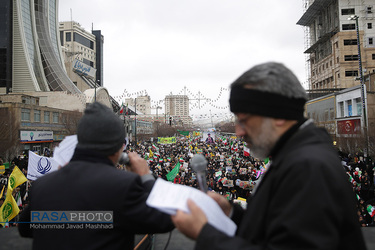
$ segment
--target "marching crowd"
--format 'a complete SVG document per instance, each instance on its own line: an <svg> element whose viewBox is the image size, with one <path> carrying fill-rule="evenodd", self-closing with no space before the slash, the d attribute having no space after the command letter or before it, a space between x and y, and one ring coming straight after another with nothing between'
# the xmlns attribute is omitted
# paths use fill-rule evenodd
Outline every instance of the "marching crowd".
<svg viewBox="0 0 375 250"><path fill-rule="evenodd" d="M198 188L195 172L189 166L189 162L194 154L203 154L208 161L206 175L208 190L224 195L228 200L233 201L240 199L244 200L248 197L267 168L268 159L263 162L246 154L245 145L236 139L222 136L218 136L214 143L207 143L199 137L194 139L180 138L176 143L170 144L157 144L150 142L145 142L128 145L127 152L136 152L146 159L154 176L180 184ZM364 158L358 155L341 155L343 167L347 174L357 198L358 218L362 227L375 226L375 201L374 184L375 176L374 169L375 164L371 160L371 158ZM6 195L8 179L12 169L17 165L26 177L28 160L27 154L21 157L14 158L9 169L0 176L0 191L3 190L0 200L0 207ZM23 207L29 203L28 190L33 183L29 181L24 183L15 189L12 194L16 201L21 211ZM10 221L10 226L15 226L19 216ZM177 168L176 174L172 175L168 174L175 168ZM118 169L125 170L125 166L118 165Z"/></svg>

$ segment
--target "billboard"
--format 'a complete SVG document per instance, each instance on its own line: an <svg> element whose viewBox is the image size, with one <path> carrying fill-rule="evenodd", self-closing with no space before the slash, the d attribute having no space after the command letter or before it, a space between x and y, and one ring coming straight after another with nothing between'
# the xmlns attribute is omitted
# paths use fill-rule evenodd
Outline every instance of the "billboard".
<svg viewBox="0 0 375 250"><path fill-rule="evenodd" d="M361 123L360 119L353 119L349 120L345 120L337 121L337 128L338 134L343 134L341 135L350 134L360 134L361 132Z"/></svg>
<svg viewBox="0 0 375 250"><path fill-rule="evenodd" d="M73 71L77 73L91 78L94 79L96 74L96 69L76 59L74 59L73 64Z"/></svg>

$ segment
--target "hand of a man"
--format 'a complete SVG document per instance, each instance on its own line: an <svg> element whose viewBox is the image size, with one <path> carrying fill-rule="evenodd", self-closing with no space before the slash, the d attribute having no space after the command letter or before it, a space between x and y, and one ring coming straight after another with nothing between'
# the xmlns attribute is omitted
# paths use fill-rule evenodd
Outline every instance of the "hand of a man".
<svg viewBox="0 0 375 250"><path fill-rule="evenodd" d="M189 199L187 202L188 207L190 211L190 214L184 212L180 210L177 211L176 215L172 215L171 217L173 222L177 229L188 237L194 240L196 240L204 225L208 222L207 218L204 213L193 201Z"/></svg>
<svg viewBox="0 0 375 250"><path fill-rule="evenodd" d="M229 217L232 207L228 200L223 196L214 192L207 192L208 196L209 196L216 201L226 215Z"/></svg>
<svg viewBox="0 0 375 250"><path fill-rule="evenodd" d="M130 162L129 166L127 166L127 170L137 174L141 176L148 174L150 174L150 170L146 160L140 157L137 153L133 152L131 152L128 154Z"/></svg>

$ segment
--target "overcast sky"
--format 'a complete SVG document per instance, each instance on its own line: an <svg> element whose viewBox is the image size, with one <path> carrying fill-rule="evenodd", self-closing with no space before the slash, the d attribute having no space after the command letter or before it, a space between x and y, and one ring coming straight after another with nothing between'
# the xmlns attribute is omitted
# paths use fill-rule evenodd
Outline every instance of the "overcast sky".
<svg viewBox="0 0 375 250"><path fill-rule="evenodd" d="M134 97L145 89L150 96L154 106L168 94L184 94L184 86L190 98L198 100L198 93L212 101L193 100L189 103L194 120L210 116L223 116L230 113L228 107L228 86L241 74L254 65L269 61L281 62L292 69L302 83L306 82L303 27L295 24L303 14L302 0L136 0L59 0L59 21L71 21L71 11L73 20L81 24L87 31L91 31L92 23L95 30L101 30L104 37L104 85L120 104L124 93L129 94ZM163 108L159 113L164 111L164 103L160 103Z"/></svg>

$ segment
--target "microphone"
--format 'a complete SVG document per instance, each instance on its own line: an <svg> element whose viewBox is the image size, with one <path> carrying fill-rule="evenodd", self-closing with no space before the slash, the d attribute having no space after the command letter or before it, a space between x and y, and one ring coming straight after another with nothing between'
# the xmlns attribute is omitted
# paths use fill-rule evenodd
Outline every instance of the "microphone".
<svg viewBox="0 0 375 250"><path fill-rule="evenodd" d="M205 193L207 192L206 174L206 170L208 162L204 156L199 154L197 154L190 160L190 164L193 170L195 171L197 175L197 179L199 187L200 190Z"/></svg>
<svg viewBox="0 0 375 250"><path fill-rule="evenodd" d="M123 152L119 160L119 164L124 165L128 165L130 161L129 157L127 153Z"/></svg>

